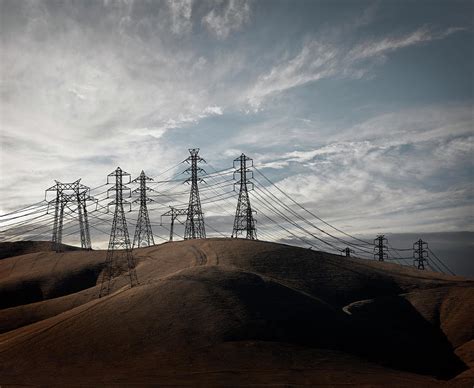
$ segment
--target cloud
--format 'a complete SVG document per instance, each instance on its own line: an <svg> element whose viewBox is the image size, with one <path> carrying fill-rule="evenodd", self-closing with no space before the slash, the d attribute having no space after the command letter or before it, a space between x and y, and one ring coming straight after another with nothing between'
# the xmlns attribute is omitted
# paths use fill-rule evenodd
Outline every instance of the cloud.
<svg viewBox="0 0 474 388"><path fill-rule="evenodd" d="M351 47L346 46L340 43L331 43L320 40L310 39L304 43L302 48L295 56L276 65L266 74L260 76L255 85L248 93L248 102L253 109L259 109L263 101L271 96L289 89L312 82L333 77L342 78L363 78L373 66L381 63L385 60L388 53L407 47L445 38L454 33L464 30L463 28L449 28L438 33L427 27L422 27L410 33L397 37L391 36L384 38L375 38L358 43Z"/></svg>
<svg viewBox="0 0 474 388"><path fill-rule="evenodd" d="M249 21L250 17L250 0L225 0L216 3L216 6L211 9L202 19L201 23L207 30L219 39L226 39L231 32L238 31L241 27L243 25Z"/></svg>
<svg viewBox="0 0 474 388"><path fill-rule="evenodd" d="M469 209L473 193L472 185L468 184L474 165L471 154L474 137L472 129L472 105L462 104L448 107L434 106L418 109L407 109L388 114L378 115L353 127L341 128L333 139L328 138L325 145L311 147L311 143L306 136L306 145L292 151L281 153L265 153L255 157L256 165L261 169L269 169L265 173L293 198L350 233L374 233L386 230L402 232L409 230L439 231L448 230L458 231L473 228L472 220L462 214ZM258 185L264 184L265 180L255 174ZM261 211L264 205L256 203L255 207ZM272 135L263 132L263 137Z"/></svg>
<svg viewBox="0 0 474 388"><path fill-rule="evenodd" d="M187 146L200 146L207 161L217 169L230 167L234 158L244 152L297 199L350 232L372 231L379 228L455 229L469 226L467 201L470 197L468 172L472 170L472 104L449 102L451 87L438 105L426 106L426 99L405 109L406 101L396 100L354 113L345 98L328 94L328 101L339 113L337 119L327 117L310 92L299 107L289 98L273 108L266 102L288 90L319 80L345 80L369 76L376 65L383 72L383 63L397 50L440 40L461 30L446 25L442 28L420 26L400 35L388 27L376 32L370 30L375 7L356 20L328 21L339 34L329 34L323 29L294 28L274 20L287 20L287 9L265 2L258 6L265 12L252 13L251 1L117 1L86 3L69 1L59 2L45 0L41 2L0 2L2 17L0 89L2 209L11 209L40 200L54 178L66 182L82 177L85 184L98 187L118 164L134 176L143 169L153 177L185 158ZM217 220L224 231L231 227L235 204L235 199L218 205L204 204L206 213L215 215L227 208L230 221ZM264 224L267 232L286 236L259 216L259 227ZM334 91L338 86L327 81L318 92ZM212 197L213 187L202 193L203 199ZM372 104L362 98L358 106ZM247 27L246 33L230 35ZM186 203L187 193L178 199ZM350 94L353 86L344 84Z"/></svg>
<svg viewBox="0 0 474 388"><path fill-rule="evenodd" d="M223 114L223 111L221 107L217 106L209 106L205 108L203 113L206 115L217 115L219 116Z"/></svg>
<svg viewBox="0 0 474 388"><path fill-rule="evenodd" d="M278 92L280 92L306 83L335 75L339 68L338 58L339 50L335 47L321 43L317 41L311 41L303 46L302 50L293 58L272 68L269 73L259 77L255 86L250 92L248 97L250 105L254 107L258 107L264 98Z"/></svg>
<svg viewBox="0 0 474 388"><path fill-rule="evenodd" d="M360 123L355 124L351 127L340 131L335 132L328 138L335 140L349 140L362 139L375 141L387 145L398 145L411 142L414 143L452 137L469 135L472 131L472 102L443 106L437 105L427 106L416 108L407 108L402 111L396 111L375 115Z"/></svg>
<svg viewBox="0 0 474 388"><path fill-rule="evenodd" d="M168 0L167 3L170 9L171 13L172 25L171 29L173 33L178 34L189 32L192 28L192 10L193 0Z"/></svg>
<svg viewBox="0 0 474 388"><path fill-rule="evenodd" d="M443 31L436 31L426 26L424 26L408 34L397 37L389 37L382 39L375 39L358 44L348 52L346 58L349 62L362 60L379 56L381 57L390 52L403 48L445 38L456 32L463 31L465 28L448 28Z"/></svg>

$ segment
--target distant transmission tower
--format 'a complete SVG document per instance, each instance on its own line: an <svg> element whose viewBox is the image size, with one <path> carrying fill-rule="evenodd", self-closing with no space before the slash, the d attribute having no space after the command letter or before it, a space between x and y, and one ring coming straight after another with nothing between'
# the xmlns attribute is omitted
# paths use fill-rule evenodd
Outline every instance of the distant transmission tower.
<svg viewBox="0 0 474 388"><path fill-rule="evenodd" d="M115 191L115 200L109 203L108 206L113 205L115 206L114 216L106 259L105 266L102 277L101 287L99 297L101 297L109 294L112 279L124 272L128 271L131 287L135 286L139 284L135 268L135 262L133 257L125 215L124 208L124 204L129 205L131 211L131 204L123 199L123 191L127 190L130 198L131 194L130 189L125 185L130 183L130 175L118 168L107 176L107 181L108 185L111 177L115 177L115 185L108 189L108 195L111 191ZM123 185L123 177L128 178L128 182Z"/></svg>
<svg viewBox="0 0 474 388"><path fill-rule="evenodd" d="M235 189L235 185L240 185L239 195L238 200L234 222L232 237L235 238L245 233L246 239L257 239L256 226L256 221L253 216L253 212L251 206L248 191L248 186L251 186L251 191L253 188L253 184L247 177L253 178L253 173L247 166L247 162L251 162L249 167L253 167L253 160L242 153L240 157L235 159L233 163L235 169L235 162L239 162L239 168L233 174L240 174L240 180L234 184L234 191Z"/></svg>
<svg viewBox="0 0 474 388"><path fill-rule="evenodd" d="M347 247L346 248L341 250L345 255L345 257L351 257L351 253L354 253L354 250L350 249L352 248Z"/></svg>
<svg viewBox="0 0 474 388"><path fill-rule="evenodd" d="M56 252L62 251L62 236L64 220L64 213L65 207L76 206L78 214L80 230L81 243L81 247L85 249L91 249L91 242L87 210L87 201L97 201L91 196L89 187L82 185L79 179L71 183L64 183L57 181L55 185L47 189L45 195L49 192L56 191L56 197L47 204L50 205L54 203L55 209L52 238L53 248Z"/></svg>
<svg viewBox="0 0 474 388"><path fill-rule="evenodd" d="M374 242L375 247L374 248L374 258L379 261L383 261L388 258L388 256L386 252L387 248L387 240L384 235L378 235Z"/></svg>
<svg viewBox="0 0 474 388"><path fill-rule="evenodd" d="M133 244L133 248L137 247L137 248L154 245L154 239L150 222L147 203L154 201L146 195L148 191L155 191L148 187L146 183L148 181L152 181L153 179L145 175L143 170L139 176L131 182L139 183L139 187L132 192L135 193L139 193L139 197L134 202L140 202L140 207L138 215Z"/></svg>
<svg viewBox="0 0 474 388"><path fill-rule="evenodd" d="M428 243L423 241L424 240L420 239L413 244L413 248L414 266L415 266L420 270L425 270L425 264L428 260Z"/></svg>
<svg viewBox="0 0 474 388"><path fill-rule="evenodd" d="M204 162L205 164L205 160L198 156L199 150L198 148L196 149L189 149L190 155L185 161L190 164L190 167L184 171L192 175L184 182L191 183L191 188L187 213L187 217L185 227L185 232L184 239L195 239L206 238L205 227L199 194L198 183L204 180L197 175L205 172L202 168L198 167L197 163Z"/></svg>
<svg viewBox="0 0 474 388"><path fill-rule="evenodd" d="M177 218L179 216L188 214L188 209L178 209L171 206L170 205L170 210L166 212L161 215L161 220L160 224L162 225L162 218L168 215L171 219L170 230L170 234L169 241L173 241L174 231L174 222Z"/></svg>

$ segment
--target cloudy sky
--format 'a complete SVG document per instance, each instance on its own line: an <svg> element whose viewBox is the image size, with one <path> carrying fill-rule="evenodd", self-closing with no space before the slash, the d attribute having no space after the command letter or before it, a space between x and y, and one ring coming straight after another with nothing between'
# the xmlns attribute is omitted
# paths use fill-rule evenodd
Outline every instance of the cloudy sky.
<svg viewBox="0 0 474 388"><path fill-rule="evenodd" d="M55 179L67 182L80 178L92 188L105 183L106 175L119 165L134 176L143 169L153 177L186 158L188 147L200 147L202 156L217 170L228 167L242 151L254 159L255 165L295 199L348 232L367 236L382 232L435 233L473 231L473 5L471 1L359 1L155 0L51 1L1 0L0 123L1 213L40 201Z"/></svg>

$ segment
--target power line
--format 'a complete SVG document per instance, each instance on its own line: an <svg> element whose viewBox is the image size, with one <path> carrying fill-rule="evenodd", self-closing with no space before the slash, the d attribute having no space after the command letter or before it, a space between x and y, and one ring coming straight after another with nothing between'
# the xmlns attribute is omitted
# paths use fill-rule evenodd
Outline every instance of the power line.
<svg viewBox="0 0 474 388"><path fill-rule="evenodd" d="M2 217L6 217L6 216L15 214L26 210L37 205L41 204L46 201L44 200L41 201L30 205L28 205L22 208L6 213L0 215L0 219Z"/></svg>
<svg viewBox="0 0 474 388"><path fill-rule="evenodd" d="M449 274L454 275L456 274L440 259L437 256L429 247L428 250L438 262Z"/></svg>
<svg viewBox="0 0 474 388"><path fill-rule="evenodd" d="M325 234L339 242L341 242L345 245L348 245L355 249L365 252L370 254L371 252L365 249L360 247L360 244L352 243L340 238L333 235L327 232L320 228L310 221L305 218L295 211L277 197L269 190L263 185L261 190L257 185L256 189L260 191L264 190L273 198L284 208L289 211L292 215L298 218L309 225L313 227L322 233Z"/></svg>
<svg viewBox="0 0 474 388"><path fill-rule="evenodd" d="M254 199L256 199L260 205L264 207L268 210L279 216L285 220L285 221L299 229L305 233L311 236L317 240L329 246L337 251L338 248L327 242L318 237L293 221L288 217L284 215L284 213L274 207L269 201L265 201L263 197L254 190ZM284 227L280 223L276 223L281 227ZM316 247L314 243L309 245L311 245ZM321 248L317 247L319 249Z"/></svg>
<svg viewBox="0 0 474 388"><path fill-rule="evenodd" d="M261 172L258 168L254 167L255 171L256 171L273 186L286 197L299 207L314 217L335 230L345 235L363 243L366 245L373 245L373 244L364 240L360 239L345 232L341 230L330 224L312 212L307 209L302 205L297 202L282 190L268 178Z"/></svg>
<svg viewBox="0 0 474 388"><path fill-rule="evenodd" d="M292 215L323 233L329 236L338 241L353 247L353 248L367 253L372 253L362 248L357 245L352 244L342 239L336 237L326 232L312 223L296 212L272 193L265 187L263 186L263 190L258 186L254 187L258 192L262 192L262 194L268 196L266 197L278 204L284 209L290 212ZM335 247L333 244L327 242L321 238L316 237L321 241L330 246ZM311 232L307 232L309 233L314 236ZM336 250L340 250L337 247Z"/></svg>

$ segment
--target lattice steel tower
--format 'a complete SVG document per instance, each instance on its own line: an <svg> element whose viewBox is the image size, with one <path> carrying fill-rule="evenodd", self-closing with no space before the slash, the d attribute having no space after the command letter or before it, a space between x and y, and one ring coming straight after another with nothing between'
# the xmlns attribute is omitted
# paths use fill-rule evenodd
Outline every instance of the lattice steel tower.
<svg viewBox="0 0 474 388"><path fill-rule="evenodd" d="M62 236L64 220L64 211L67 206L71 211L78 211L78 216L80 229L81 247L85 249L91 249L91 241L89 229L89 224L87 210L87 201L96 201L90 194L90 188L80 183L80 179L70 183L64 183L57 181L55 185L46 190L45 199L48 192L56 191L56 198L48 202L48 212L49 210L49 205L54 204L55 208L52 237L53 249L59 253L62 249ZM76 209L70 209L69 205L76 206Z"/></svg>
<svg viewBox="0 0 474 388"><path fill-rule="evenodd" d="M420 270L425 270L425 262L428 262L428 243L423 241L424 240L420 239L413 244L413 248L414 266L415 266Z"/></svg>
<svg viewBox="0 0 474 388"><path fill-rule="evenodd" d="M239 168L234 171L234 180L235 178L235 174L240 174L240 180L234 184L234 191L235 189L235 185L240 185L239 194L233 228L232 237L236 238L245 233L245 238L250 239L257 239L256 224L256 220L254 219L248 192L248 186L251 186L251 191L253 188L253 183L248 178L253 179L253 172L247 167L247 162L250 162L250 167L253 167L253 160L242 153L242 155L233 161L233 167L235 168L236 161L239 163Z"/></svg>
<svg viewBox="0 0 474 388"><path fill-rule="evenodd" d="M135 261L133 255L128 232L124 209L124 204L128 205L131 211L131 204L123 199L123 191L128 191L128 197L131 197L131 189L125 186L130 182L130 175L118 168L107 176L107 182L109 184L109 178L115 178L115 185L108 189L108 194L115 190L115 200L109 203L108 207L113 204L115 207L114 215L105 265L103 272L100 292L99 297L108 295L110 291L112 279L128 270L131 288L139 284L135 268ZM124 177L129 180L124 185L123 181Z"/></svg>
<svg viewBox="0 0 474 388"><path fill-rule="evenodd" d="M198 156L199 150L198 148L196 149L189 149L190 155L185 161L190 164L190 167L184 171L192 175L184 182L191 183L191 188L187 213L187 217L185 227L185 232L184 239L195 239L206 238L205 227L199 194L198 182L203 182L203 179L199 177L199 173L206 173L202 168L198 167L198 163L205 162L205 160Z"/></svg>
<svg viewBox="0 0 474 388"><path fill-rule="evenodd" d="M355 253L355 251L348 247L345 248L340 251L345 254L345 257L351 257L351 253Z"/></svg>
<svg viewBox="0 0 474 388"><path fill-rule="evenodd" d="M87 201L95 201L97 206L98 201L90 196L90 190L88 187L82 191L79 188L76 193L77 201L77 205L79 220L80 227L81 245L82 248L90 250L92 249L91 244L90 231L88 217L87 205ZM82 185L78 186L86 187Z"/></svg>
<svg viewBox="0 0 474 388"><path fill-rule="evenodd" d="M169 241L173 241L174 231L174 223L177 218L182 215L187 215L189 210L185 209L178 209L174 207L170 206L170 210L166 212L161 215L161 220L160 225L163 225L163 217L168 216L171 218L170 228L170 232Z"/></svg>
<svg viewBox="0 0 474 388"><path fill-rule="evenodd" d="M147 203L154 201L146 195L148 191L155 191L148 187L146 183L153 180L152 178L146 176L142 169L140 176L133 180L134 183L139 183L139 187L132 192L135 193L139 193L139 198L138 198L132 202L140 202L140 207L137 220L133 243L133 248L137 247L137 248L154 245L154 240L147 207Z"/></svg>
<svg viewBox="0 0 474 388"><path fill-rule="evenodd" d="M374 248L374 258L379 261L383 261L388 258L388 254L386 253L387 247L387 240L384 235L378 235L374 242L375 247Z"/></svg>

